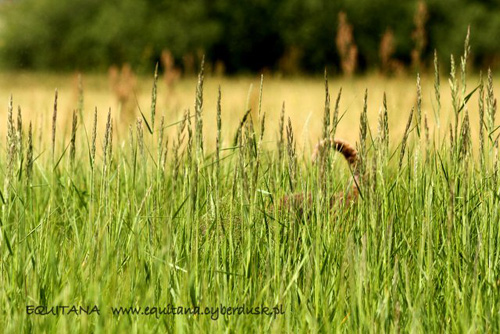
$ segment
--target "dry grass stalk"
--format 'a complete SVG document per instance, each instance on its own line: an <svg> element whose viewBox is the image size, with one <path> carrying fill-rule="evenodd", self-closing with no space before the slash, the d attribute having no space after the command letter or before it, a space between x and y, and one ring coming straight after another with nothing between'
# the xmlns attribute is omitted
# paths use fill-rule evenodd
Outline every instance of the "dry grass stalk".
<svg viewBox="0 0 500 334"><path fill-rule="evenodd" d="M344 74L348 76L352 76L356 70L357 62L357 58L358 50L354 40L353 34L353 30L352 26L347 19L347 15L343 12L338 13L338 27L336 39L336 43L337 49L339 53L341 62L341 67Z"/></svg>
<svg viewBox="0 0 500 334"><path fill-rule="evenodd" d="M191 53L187 53L189 54L185 54L182 58L184 71L185 75L190 76L194 75L195 73L195 58L193 54Z"/></svg>
<svg viewBox="0 0 500 334"><path fill-rule="evenodd" d="M215 63L214 68L214 74L215 76L220 78L224 76L226 72L226 67L223 61L219 60L218 59Z"/></svg>
<svg viewBox="0 0 500 334"><path fill-rule="evenodd" d="M131 66L128 64L124 64L120 70L117 66L112 66L109 70L109 80L111 89L117 100L118 104L118 108L120 111L120 121L128 123L134 118L134 113L135 105L134 96L137 85L137 80L135 75L132 70Z"/></svg>
<svg viewBox="0 0 500 334"><path fill-rule="evenodd" d="M290 46L292 47L287 48L278 63L279 68L282 73L288 75L294 75L300 73L300 64L303 54L302 50L298 47L294 46Z"/></svg>
<svg viewBox="0 0 500 334"><path fill-rule="evenodd" d="M79 72L78 75L78 79L77 77L78 83L78 89L77 87L78 93L78 112L79 112L81 116L82 111L83 113L84 105L84 93L82 76Z"/></svg>
<svg viewBox="0 0 500 334"><path fill-rule="evenodd" d="M426 46L427 42L426 36L425 25L428 19L428 15L427 6L424 0L420 0L417 4L417 9L415 14L414 19L415 28L412 33L412 38L415 44L414 48L411 53L412 67L418 71L421 67L421 58L423 51Z"/></svg>
<svg viewBox="0 0 500 334"><path fill-rule="evenodd" d="M180 79L181 75L181 71L175 64L175 60L172 54L169 50L166 49L162 51L161 58L161 62L163 67L164 73L163 77L166 85L169 91L173 91L176 82Z"/></svg>
<svg viewBox="0 0 500 334"><path fill-rule="evenodd" d="M39 116L38 129L38 142L41 146L42 142L42 139L46 137L44 135L43 137L45 127L43 126L45 118L44 116L46 115L42 114Z"/></svg>
<svg viewBox="0 0 500 334"><path fill-rule="evenodd" d="M379 48L379 55L381 62L381 72L385 75L394 75L392 74L401 75L405 73L404 66L399 60L392 58L396 50L396 45L394 35L392 29L388 28L384 33L381 40Z"/></svg>
<svg viewBox="0 0 500 334"><path fill-rule="evenodd" d="M394 54L395 50L394 34L392 30L388 28L384 33L381 40L379 50L379 54L381 62L381 68L382 72L386 74L390 72L390 66L392 59L392 55Z"/></svg>

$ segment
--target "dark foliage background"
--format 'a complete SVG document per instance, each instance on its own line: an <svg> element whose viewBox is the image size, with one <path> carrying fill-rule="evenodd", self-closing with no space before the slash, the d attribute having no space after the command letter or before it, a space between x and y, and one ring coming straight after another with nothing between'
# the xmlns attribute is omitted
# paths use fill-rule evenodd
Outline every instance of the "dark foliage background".
<svg viewBox="0 0 500 334"><path fill-rule="evenodd" d="M393 57L406 66L410 65L411 52L415 45L411 34L415 28L414 17L417 10L417 0L396 1L390 0L346 0L342 1L320 0L127 0L18 0L0 2L0 60L5 68L64 70L84 69L103 70L114 64L130 63L136 69L150 71L159 59L162 51L168 48L181 68L186 57L190 56L198 61L201 54L206 54L208 61L224 63L227 73L251 71L291 69L315 73L327 66L335 71L340 68L335 39L338 27L338 13L343 10L353 27L354 39L358 49L358 72L378 68L380 64L379 47L384 32L389 28L394 32L395 52ZM428 16L425 27L426 44L423 53L424 64L431 64L434 49L438 50L440 57L447 59L451 53L460 54L467 27L471 26L471 42L474 64L480 66L494 66L500 61L500 2L495 0L427 0L426 4Z"/></svg>

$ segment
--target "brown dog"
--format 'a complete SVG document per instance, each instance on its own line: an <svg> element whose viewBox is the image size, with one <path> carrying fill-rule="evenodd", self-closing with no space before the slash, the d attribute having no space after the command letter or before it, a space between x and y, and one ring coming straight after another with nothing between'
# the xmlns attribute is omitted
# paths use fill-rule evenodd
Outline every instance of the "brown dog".
<svg viewBox="0 0 500 334"><path fill-rule="evenodd" d="M339 139L328 138L320 141L316 146L313 152L312 157L313 163L318 163L318 161L325 154L327 149L331 147L343 155L349 164L352 171L352 186L350 190L346 192L342 192L335 195L330 198L330 207L333 207L337 202L344 203L350 203L356 201L359 195L359 182L358 155L356 150L349 144L343 140ZM281 199L279 206L281 208L289 208L293 207L299 209L301 213L305 199L310 204L312 204L312 195L300 193L286 196Z"/></svg>

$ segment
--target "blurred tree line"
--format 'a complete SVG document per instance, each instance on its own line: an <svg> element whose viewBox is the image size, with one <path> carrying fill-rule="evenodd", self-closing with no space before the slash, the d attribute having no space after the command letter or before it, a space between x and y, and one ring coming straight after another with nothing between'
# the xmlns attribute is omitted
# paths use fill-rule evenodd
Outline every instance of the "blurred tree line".
<svg viewBox="0 0 500 334"><path fill-rule="evenodd" d="M417 66L429 67L436 48L441 59L448 59L451 53L457 55L462 52L467 26L471 26L471 41L474 64L481 66L498 64L500 57L500 2L496 0L410 0L404 1L382 0L346 0L342 1L322 0L119 0L12 0L0 2L0 60L6 68L65 70L84 69L99 70L106 69L111 65L129 63L137 70L150 71L161 57L162 51L168 50L177 64L187 70L204 53L210 62L229 73L266 70L286 72L320 72L326 66L340 72L343 66L342 42L348 49L350 57L354 57L356 71L364 71L391 65L395 68L410 68L418 55L421 59ZM343 22L339 14L344 13Z"/></svg>

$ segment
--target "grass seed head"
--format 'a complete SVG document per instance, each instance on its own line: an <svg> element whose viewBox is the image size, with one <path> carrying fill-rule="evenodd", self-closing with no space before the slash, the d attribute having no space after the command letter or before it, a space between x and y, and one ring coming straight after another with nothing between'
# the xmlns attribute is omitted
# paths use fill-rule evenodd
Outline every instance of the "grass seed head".
<svg viewBox="0 0 500 334"><path fill-rule="evenodd" d="M436 118L438 126L439 128L440 122L439 124L440 115L441 103L440 84L440 80L439 65L437 52L438 51L434 50L434 91L437 104L436 114Z"/></svg>
<svg viewBox="0 0 500 334"><path fill-rule="evenodd" d="M216 142L216 159L217 175L219 175L220 165L220 161L219 163L220 158L221 138L221 123L222 125L221 116L221 88L219 84L218 91L217 103L216 110L217 108L216 121L217 125Z"/></svg>
<svg viewBox="0 0 500 334"><path fill-rule="evenodd" d="M108 164L111 165L113 158L113 123L111 119L111 121L109 131L109 135L108 154L109 159L108 160Z"/></svg>
<svg viewBox="0 0 500 334"><path fill-rule="evenodd" d="M151 105L151 127L154 131L155 119L156 112L157 96L157 91L158 71L158 63L156 63L154 74L154 78L152 90Z"/></svg>
<svg viewBox="0 0 500 334"><path fill-rule="evenodd" d="M460 133L461 138L460 139L461 146L460 149L460 155L462 158L466 156L467 156L470 151L471 142L470 133L470 124L468 111L466 108L464 119L462 123L462 127Z"/></svg>
<svg viewBox="0 0 500 334"><path fill-rule="evenodd" d="M144 158L144 135L142 123L142 118L138 117L136 122L137 138L137 142L139 147L139 151L142 157Z"/></svg>
<svg viewBox="0 0 500 334"><path fill-rule="evenodd" d="M388 118L388 114L387 101L385 92L384 91L383 102L383 111L382 132L382 139L384 146L384 147L387 152L389 145L389 131Z"/></svg>
<svg viewBox="0 0 500 334"><path fill-rule="evenodd" d="M22 119L21 108L22 107L18 106L17 120L16 143L16 152L18 152L19 156L22 157L23 149L23 138Z"/></svg>
<svg viewBox="0 0 500 334"><path fill-rule="evenodd" d="M414 112L414 107L412 107L407 123L405 129L401 146L401 149L399 163L399 168L401 169L405 152L406 148L407 141L409 136L410 127L411 125Z"/></svg>
<svg viewBox="0 0 500 334"><path fill-rule="evenodd" d="M470 45L469 41L470 37L470 26L469 24L467 31L466 40L465 38L464 47L464 53L462 57L461 58L461 71L462 91L462 99L463 101L466 95L466 72L467 62L470 52Z"/></svg>
<svg viewBox="0 0 500 334"><path fill-rule="evenodd" d="M328 85L328 77L326 67L324 72L325 86L325 102L324 111L323 130L323 134L322 138L324 139L329 137L330 129L330 97Z"/></svg>
<svg viewBox="0 0 500 334"><path fill-rule="evenodd" d="M280 116L279 124L278 143L278 157L279 161L281 161L283 157L284 149L284 133L285 113L285 103L283 100Z"/></svg>
<svg viewBox="0 0 500 334"><path fill-rule="evenodd" d="M263 141L263 140L265 129L265 125L266 113L263 113L261 120L260 136L259 141L259 146Z"/></svg>
<svg viewBox="0 0 500 334"><path fill-rule="evenodd" d="M55 93L54 104L52 122L52 155L54 159L55 148L56 134L57 109L58 103L58 91L56 88Z"/></svg>
<svg viewBox="0 0 500 334"><path fill-rule="evenodd" d="M421 74L417 73L417 107L416 118L417 132L420 138L420 133L422 114L422 99L421 84L421 80L420 75Z"/></svg>
<svg viewBox="0 0 500 334"><path fill-rule="evenodd" d="M107 165L108 160L108 156L110 152L111 142L112 131L111 114L111 109L109 109L107 117L107 119L105 131L105 135L103 147L104 167Z"/></svg>
<svg viewBox="0 0 500 334"><path fill-rule="evenodd" d="M453 128L451 122L450 125L449 129L450 137L450 152L452 155L455 150L455 145L453 132Z"/></svg>
<svg viewBox="0 0 500 334"><path fill-rule="evenodd" d="M10 148L10 144L14 142L15 138L15 127L13 117L13 98L11 94L9 101L7 117L7 152Z"/></svg>
<svg viewBox="0 0 500 334"><path fill-rule="evenodd" d="M158 163L158 167L163 166L162 159L163 158L164 132L165 123L164 116L162 116L160 122L159 132L158 139L158 157L157 159Z"/></svg>
<svg viewBox="0 0 500 334"><path fill-rule="evenodd" d="M482 71L480 72L479 87L478 107L479 111L479 127L480 149L480 160L481 168L485 167L484 166L484 149L485 145L484 138L484 87L483 76Z"/></svg>
<svg viewBox="0 0 500 334"><path fill-rule="evenodd" d="M361 174L365 173L364 172L364 162L366 153L366 149L367 127L368 127L367 110L368 91L366 88L365 90L363 108L362 112L360 116L360 135L359 154L361 159L360 160L360 166L359 166Z"/></svg>
<svg viewBox="0 0 500 334"><path fill-rule="evenodd" d="M28 182L31 180L33 167L33 137L32 128L32 124L30 121L29 125L28 136L28 144L26 162L27 160L26 167L26 173Z"/></svg>
<svg viewBox="0 0 500 334"><path fill-rule="evenodd" d="M424 116L424 125L425 135L426 145L427 157L429 156L430 142L430 133L429 129L427 113L425 113Z"/></svg>
<svg viewBox="0 0 500 334"><path fill-rule="evenodd" d="M263 82L264 76L262 73L261 75L260 87L259 92L259 98L258 115L258 120L260 121L262 110L263 91Z"/></svg>
<svg viewBox="0 0 500 334"><path fill-rule="evenodd" d="M296 172L295 174L296 168L296 144L294 138L291 120L289 116L286 130L287 134L287 149L289 160L289 166L290 178L292 190L293 191L293 182Z"/></svg>
<svg viewBox="0 0 500 334"><path fill-rule="evenodd" d="M187 156L189 163L192 161L192 157L193 137L193 132L191 120L190 110L188 108L187 110L186 116L187 124L188 137L187 146Z"/></svg>
<svg viewBox="0 0 500 334"><path fill-rule="evenodd" d="M338 125L339 119L339 113L340 101L342 93L342 88L339 89L339 90L335 104L334 112L333 114L331 126L331 131L329 135L329 137L335 137L336 131Z"/></svg>
<svg viewBox="0 0 500 334"><path fill-rule="evenodd" d="M71 134L70 151L70 157L71 165L75 164L74 163L76 150L76 144L75 146L76 139L77 121L78 123L77 111L75 110L73 111L72 126Z"/></svg>
<svg viewBox="0 0 500 334"><path fill-rule="evenodd" d="M200 159L203 154L203 120L202 116L203 110L203 93L204 75L204 71L205 57L203 56L201 64L200 72L198 76L198 81L196 90L195 111L195 134L196 138L197 153Z"/></svg>
<svg viewBox="0 0 500 334"><path fill-rule="evenodd" d="M495 123L496 105L496 100L494 96L493 85L493 77L492 73L491 68L488 69L487 88L486 103L486 107L488 114L488 133L490 133L491 134L494 128Z"/></svg>
<svg viewBox="0 0 500 334"><path fill-rule="evenodd" d="M134 143L134 139L133 128L132 124L129 124L129 138L130 152L132 152L135 156L136 147Z"/></svg>

